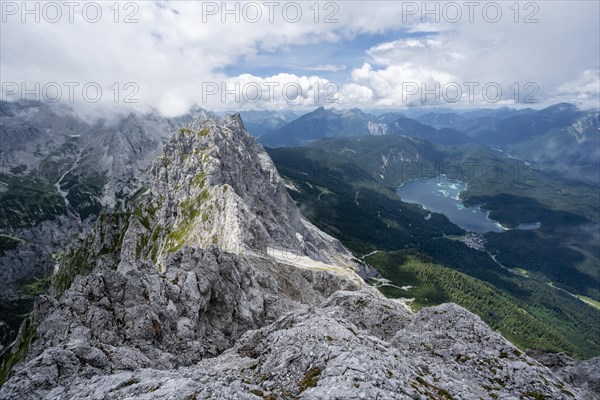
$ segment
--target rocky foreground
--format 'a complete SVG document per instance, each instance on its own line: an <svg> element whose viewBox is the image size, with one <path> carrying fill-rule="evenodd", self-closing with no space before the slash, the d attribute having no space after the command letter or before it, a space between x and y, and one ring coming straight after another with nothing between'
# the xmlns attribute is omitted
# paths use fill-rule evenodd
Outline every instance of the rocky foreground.
<svg viewBox="0 0 600 400"><path fill-rule="evenodd" d="M152 165L153 183L131 202L129 212L102 215L89 237L73 247L55 275L50 295L38 297L31 319L25 322L2 369L4 383L0 390L1 399L429 399L597 399L599 359L582 364L559 358L537 361L519 350L470 312L451 303L413 313L401 302L386 299L357 276L369 268L359 264L340 243L303 220L266 152L247 133L238 117L223 120L200 119L173 135L165 145L164 154Z"/></svg>

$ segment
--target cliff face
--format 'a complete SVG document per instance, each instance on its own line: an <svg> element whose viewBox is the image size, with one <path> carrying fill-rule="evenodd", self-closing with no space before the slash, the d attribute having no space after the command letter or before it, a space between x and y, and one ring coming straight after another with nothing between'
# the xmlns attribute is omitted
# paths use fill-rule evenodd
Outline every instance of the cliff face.
<svg viewBox="0 0 600 400"><path fill-rule="evenodd" d="M302 399L507 398L590 398L593 394L572 387L543 365L523 354L471 313L451 303L413 313L402 303L386 299L357 276L358 264L339 242L303 220L266 152L246 132L238 116L221 120L201 118L175 133L164 145L164 154L152 164L153 183L139 191L128 212L102 215L89 236L71 249L55 275L51 294L38 298L30 321L25 323L3 369L4 374L13 366L12 373L0 390L0 398L38 399L42 398L91 399L157 398L188 399L221 398L251 399L272 398Z"/></svg>
<svg viewBox="0 0 600 400"><path fill-rule="evenodd" d="M13 341L22 315L31 311L32 300L26 285L46 278L52 273L56 260L67 244L91 227L93 221L102 210L122 210L126 201L148 177L147 170L152 161L162 153L162 142L170 133L188 124L196 118L210 117L210 113L198 108L191 110L189 114L175 118L165 118L154 113L113 116L107 120L92 121L83 118L72 109L54 104L31 102L0 102L0 310L0 347Z"/></svg>
<svg viewBox="0 0 600 400"><path fill-rule="evenodd" d="M189 128L180 130L173 139L166 143L163 156L153 163L152 170L156 178L149 193L148 204L156 208L156 223L168 229L170 233L162 248L179 248L184 244L202 247L213 245L223 250L234 252L283 252L291 256L306 257L327 263L334 261L348 260L351 256L338 242L319 231L302 218L270 159L264 150L245 130L238 116L221 120L205 119L194 121Z"/></svg>

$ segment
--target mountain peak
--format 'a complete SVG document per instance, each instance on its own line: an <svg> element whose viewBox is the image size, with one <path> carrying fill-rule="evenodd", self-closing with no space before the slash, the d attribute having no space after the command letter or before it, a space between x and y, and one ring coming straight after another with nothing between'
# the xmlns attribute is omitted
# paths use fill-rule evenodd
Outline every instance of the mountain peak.
<svg viewBox="0 0 600 400"><path fill-rule="evenodd" d="M335 114L335 110L330 108L331 109L326 109L326 108L322 106L317 108L313 111L302 116L300 118L312 116L313 117L321 117L330 115Z"/></svg>
<svg viewBox="0 0 600 400"><path fill-rule="evenodd" d="M577 107L573 104L565 102L561 103L558 103L545 108L540 111L543 112L565 112L569 111L570 112L577 111Z"/></svg>
<svg viewBox="0 0 600 400"><path fill-rule="evenodd" d="M237 129L240 129L245 131L245 128L243 123L242 118L240 113L236 113L230 116L225 116L225 121L230 125L237 127Z"/></svg>
<svg viewBox="0 0 600 400"><path fill-rule="evenodd" d="M326 263L350 259L349 253L335 240L320 232L302 218L270 158L244 128L240 116L236 115L221 120L200 118L191 123L188 128L182 128L165 143L163 156L158 158L152 165L153 183L142 208L155 210L156 219L150 222L149 235L158 229L161 233L151 245L147 245L144 251L148 256L152 255L152 245L160 248L154 255L159 262L170 253L186 245L203 248L214 246L235 253L267 253L276 250Z"/></svg>

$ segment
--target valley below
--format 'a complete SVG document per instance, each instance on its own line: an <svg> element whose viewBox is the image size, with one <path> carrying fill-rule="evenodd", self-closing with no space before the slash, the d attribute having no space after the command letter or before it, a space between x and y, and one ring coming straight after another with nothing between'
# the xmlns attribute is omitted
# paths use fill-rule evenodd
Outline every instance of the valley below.
<svg viewBox="0 0 600 400"><path fill-rule="evenodd" d="M386 295L410 299L415 307L453 301L468 308L523 348L543 348L586 357L600 355L598 309L580 298L600 299L599 193L596 185L585 184L526 161L522 161L482 145L436 146L407 137L384 136L328 139L301 147L282 147L268 150L280 172L293 183L287 187L306 217L322 229L336 236L357 255L376 266L391 285L377 285ZM469 289L478 294L473 299L464 297L464 283L432 279L454 271L476 285L490 285L495 290L488 295L480 288ZM501 295L506 306L490 307L489 302ZM398 263L387 262L387 252L398 253ZM540 326L538 335L527 334L536 330L532 325ZM515 323L521 327L522 332L515 335Z"/></svg>

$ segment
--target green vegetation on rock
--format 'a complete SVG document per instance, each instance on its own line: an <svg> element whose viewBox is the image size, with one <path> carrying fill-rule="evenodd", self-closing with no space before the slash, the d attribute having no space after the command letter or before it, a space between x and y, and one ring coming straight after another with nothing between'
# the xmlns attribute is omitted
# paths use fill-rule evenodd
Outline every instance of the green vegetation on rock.
<svg viewBox="0 0 600 400"><path fill-rule="evenodd" d="M198 135L203 136L201 137L206 137L209 133L208 129L205 128L203 129L199 131L198 130Z"/></svg>
<svg viewBox="0 0 600 400"><path fill-rule="evenodd" d="M315 367L310 369L305 375L298 385L300 392L302 392L309 388L318 386L317 385L320 377L321 371L320 369Z"/></svg>
<svg viewBox="0 0 600 400"><path fill-rule="evenodd" d="M13 368L16 364L25 359L30 346L35 340L37 336L34 328L32 327L30 319L26 319L20 330L15 346L4 355L0 368L0 386L3 385L10 376Z"/></svg>
<svg viewBox="0 0 600 400"><path fill-rule="evenodd" d="M23 295L32 299L40 295L47 293L51 283L51 277L38 278L36 277L30 277L28 278L23 278L17 281L18 291L23 294Z"/></svg>
<svg viewBox="0 0 600 400"><path fill-rule="evenodd" d="M19 240L15 238L8 236L4 235L0 235L0 257L5 255L5 252L8 251L16 249L19 243Z"/></svg>
<svg viewBox="0 0 600 400"><path fill-rule="evenodd" d="M52 278L52 285L55 290L56 295L59 296L70 287L73 281L77 275L88 275L94 268L99 257L106 256L119 257L120 250L129 224L130 213L111 213L100 215L93 231L74 248L67 253L58 271ZM93 245L100 245L98 251L93 250Z"/></svg>
<svg viewBox="0 0 600 400"><path fill-rule="evenodd" d="M200 209L202 205L209 197L208 190L204 189L200 194L195 197L189 198L180 202L179 209L182 215L181 219L177 227L173 228L167 235L167 244L169 252L174 252L181 248L185 243L185 239L194 225L197 218L202 214Z"/></svg>

